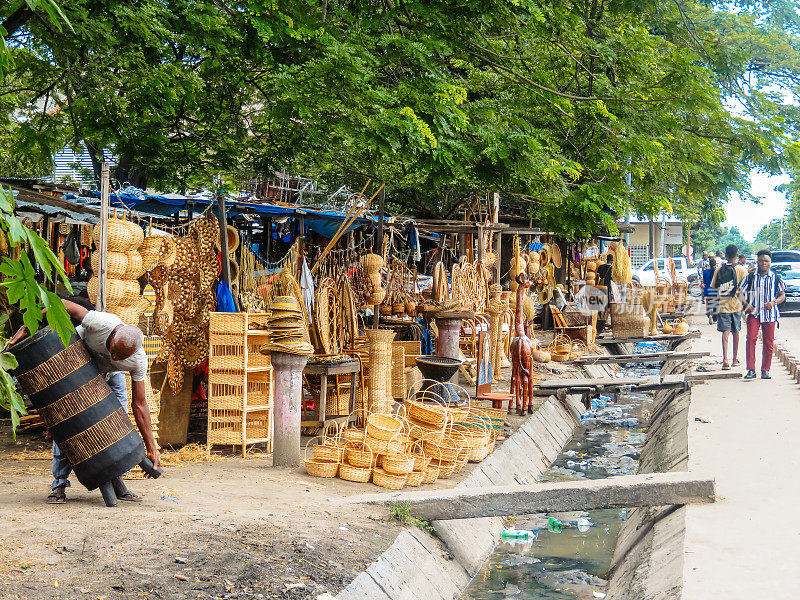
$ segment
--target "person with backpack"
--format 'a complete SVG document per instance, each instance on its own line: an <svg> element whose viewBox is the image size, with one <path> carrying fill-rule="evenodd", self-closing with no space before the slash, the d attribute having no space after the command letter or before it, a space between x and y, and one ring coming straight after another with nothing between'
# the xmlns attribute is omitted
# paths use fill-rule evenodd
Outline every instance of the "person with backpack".
<svg viewBox="0 0 800 600"><path fill-rule="evenodd" d="M717 329L722 335L722 343L723 357L722 370L728 370L733 366L740 365L737 358L739 342L739 333L742 327L741 315L742 305L740 301L738 292L740 283L747 275L746 268L738 264L738 249L736 245L731 244L726 247L725 252L727 261L716 268L711 279L711 287L717 291L718 310L717 319ZM732 363L728 362L728 343L729 337L733 337L732 348Z"/></svg>
<svg viewBox="0 0 800 600"><path fill-rule="evenodd" d="M747 320L747 336L746 347L747 369L744 379L751 380L756 378L755 363L755 351L759 330L762 335L762 352L761 379L771 379L770 370L773 351L774 336L779 317L778 305L785 300L785 285L780 275L770 270L772 254L769 250L763 249L757 252L757 270L747 276L740 287L740 298L743 302Z"/></svg>

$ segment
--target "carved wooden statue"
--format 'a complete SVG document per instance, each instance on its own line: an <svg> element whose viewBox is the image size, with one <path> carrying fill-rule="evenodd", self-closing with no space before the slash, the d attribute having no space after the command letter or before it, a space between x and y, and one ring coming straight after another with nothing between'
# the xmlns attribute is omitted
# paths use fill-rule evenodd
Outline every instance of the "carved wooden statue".
<svg viewBox="0 0 800 600"><path fill-rule="evenodd" d="M533 362L533 352L536 344L526 334L524 324L524 296L531 283L524 272L515 277L518 284L516 295L515 324L515 337L511 343L510 350L512 366L511 391L515 398L517 413L522 416L526 411L531 415L533 411L532 401L533 397L533 380L530 376ZM508 412L512 412L512 400L509 400L509 407Z"/></svg>

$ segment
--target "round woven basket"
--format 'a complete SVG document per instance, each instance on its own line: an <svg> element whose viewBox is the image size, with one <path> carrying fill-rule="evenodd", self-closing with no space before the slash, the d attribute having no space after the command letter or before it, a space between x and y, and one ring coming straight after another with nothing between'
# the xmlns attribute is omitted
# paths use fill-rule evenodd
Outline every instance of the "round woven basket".
<svg viewBox="0 0 800 600"><path fill-rule="evenodd" d="M128 267L128 259L125 252L109 251L107 254L107 277L119 279L123 279ZM92 270L95 275L99 275L100 269L100 251L94 250L91 256L91 264Z"/></svg>
<svg viewBox="0 0 800 600"><path fill-rule="evenodd" d="M226 230L227 236L228 249L229 253L233 253L238 249L240 242L239 234L236 228L228 223ZM216 249L220 251L221 247L219 237L214 240Z"/></svg>
<svg viewBox="0 0 800 600"><path fill-rule="evenodd" d="M108 278L107 281L106 302L107 306L112 306L119 305L129 289L125 280ZM87 284L87 292L90 300L93 304L97 303L98 280L97 277L91 277Z"/></svg>
<svg viewBox="0 0 800 600"><path fill-rule="evenodd" d="M424 471L428 466L431 460L431 457L426 455L424 450L423 445L420 441L412 443L407 453L408 456L414 459L413 471Z"/></svg>
<svg viewBox="0 0 800 600"><path fill-rule="evenodd" d="M339 477L344 480L356 482L365 483L369 481L372 474L372 470L371 466L363 467L356 467L343 460L339 465ZM369 451L369 447L360 442L346 442L345 447L345 457L351 447L351 446L360 444ZM371 465L373 460L371 457L368 464Z"/></svg>
<svg viewBox="0 0 800 600"><path fill-rule="evenodd" d="M407 476L406 481L406 485L410 487L418 487L422 482L425 472L423 471L411 471Z"/></svg>
<svg viewBox="0 0 800 600"><path fill-rule="evenodd" d="M374 413L367 416L366 434L372 438L389 441L392 437L401 432L403 428L403 424L401 420L388 414L378 413Z"/></svg>
<svg viewBox="0 0 800 600"><path fill-rule="evenodd" d="M423 438L422 442L425 453L433 458L434 461L437 460L455 463L458 460L461 448L450 432L442 436L441 442L434 442L427 438Z"/></svg>
<svg viewBox="0 0 800 600"><path fill-rule="evenodd" d="M127 268L122 278L130 280L139 279L145 272L142 256L138 251L133 250L126 252L127 260Z"/></svg>
<svg viewBox="0 0 800 600"><path fill-rule="evenodd" d="M402 489L405 485L407 477L407 474L397 475L399 474L392 474L377 466L373 471L372 480L374 484L380 487L391 489Z"/></svg>
<svg viewBox="0 0 800 600"><path fill-rule="evenodd" d="M362 267L368 276L373 273L377 273L384 265L384 260L382 256L375 254L366 254L361 257L360 262Z"/></svg>
<svg viewBox="0 0 800 600"><path fill-rule="evenodd" d="M314 456L312 459L307 456L310 445L315 453L317 445L312 444L316 438L312 438L306 445L305 450L304 464L308 474L316 477L331 478L335 477L339 471L339 462L338 457L334 459Z"/></svg>
<svg viewBox="0 0 800 600"><path fill-rule="evenodd" d="M447 410L444 405L433 403L434 404L414 401L409 399L405 404L409 417L420 423L428 424L434 427L442 427L447 419Z"/></svg>
<svg viewBox="0 0 800 600"><path fill-rule="evenodd" d="M372 468L375 464L376 459L378 455L374 451L370 444L365 441L356 443L346 443L343 454L343 461L350 466L361 468Z"/></svg>
<svg viewBox="0 0 800 600"><path fill-rule="evenodd" d="M415 459L403 452L393 453L388 454L383 457L382 466L387 473L395 475L406 475L414 469L415 463Z"/></svg>
<svg viewBox="0 0 800 600"><path fill-rule="evenodd" d="M124 252L128 250L131 242L130 240L132 233L126 221L116 218L108 218L108 234L106 247L109 251L120 252ZM95 247L99 249L100 245L100 223L97 223L93 230L93 239Z"/></svg>
<svg viewBox="0 0 800 600"><path fill-rule="evenodd" d="M429 469L434 469L438 470L438 477L442 479L446 479L453 475L455 471L457 466L455 462L442 461L432 460Z"/></svg>
<svg viewBox="0 0 800 600"><path fill-rule="evenodd" d="M138 325L142 312L137 307L121 306L115 306L107 310L116 315L126 324Z"/></svg>

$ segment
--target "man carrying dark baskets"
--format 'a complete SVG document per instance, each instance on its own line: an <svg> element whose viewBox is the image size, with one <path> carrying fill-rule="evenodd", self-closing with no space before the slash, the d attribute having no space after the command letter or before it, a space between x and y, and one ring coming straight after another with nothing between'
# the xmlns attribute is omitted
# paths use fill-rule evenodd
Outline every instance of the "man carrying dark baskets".
<svg viewBox="0 0 800 600"><path fill-rule="evenodd" d="M80 323L77 330L99 372L105 375L106 381L122 406L127 412L127 392L124 372L130 372L132 384L132 410L147 451L151 457L155 469L159 467L160 456L153 432L146 399L145 382L148 366L147 356L142 346L144 336L138 327L125 324L117 315L88 309L74 302L63 300L66 311L73 320ZM68 479L73 467L55 441L53 447L53 471L54 480L47 500L48 504L64 504L66 500L65 489L71 485ZM116 495L119 500L136 502L141 501L141 497L129 491L120 477L112 481ZM21 327L9 341L9 345L16 343L27 334L27 328Z"/></svg>

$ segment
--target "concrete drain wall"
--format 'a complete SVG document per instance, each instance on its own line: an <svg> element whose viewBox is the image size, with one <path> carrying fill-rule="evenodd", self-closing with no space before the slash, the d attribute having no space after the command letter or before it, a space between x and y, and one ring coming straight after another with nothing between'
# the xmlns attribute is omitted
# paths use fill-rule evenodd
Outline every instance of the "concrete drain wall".
<svg viewBox="0 0 800 600"><path fill-rule="evenodd" d="M674 600L681 597L683 581L685 526L685 507L640 507L629 511L618 538L610 573L607 594L608 600ZM688 412L691 395L691 389L681 390L663 390L655 393L651 420L645 443L640 454L638 473L686 471L688 466Z"/></svg>
<svg viewBox="0 0 800 600"><path fill-rule="evenodd" d="M433 522L438 539L417 529L403 531L385 553L336 596L341 600L452 600L460 595L494 549L503 527L502 518L477 518ZM573 435L584 409L578 399L568 397L565 404L550 396L524 425L472 471L457 487L474 487L533 483L550 466Z"/></svg>

